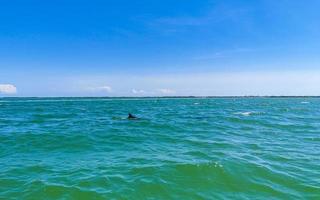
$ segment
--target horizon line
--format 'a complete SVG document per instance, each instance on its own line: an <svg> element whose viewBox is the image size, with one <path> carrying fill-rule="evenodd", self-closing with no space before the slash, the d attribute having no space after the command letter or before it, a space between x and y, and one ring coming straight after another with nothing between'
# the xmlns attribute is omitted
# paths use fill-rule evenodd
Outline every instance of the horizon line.
<svg viewBox="0 0 320 200"><path fill-rule="evenodd" d="M187 95L184 95L180 96L0 96L0 98L50 98L320 98L320 95L229 95L217 95L201 96Z"/></svg>

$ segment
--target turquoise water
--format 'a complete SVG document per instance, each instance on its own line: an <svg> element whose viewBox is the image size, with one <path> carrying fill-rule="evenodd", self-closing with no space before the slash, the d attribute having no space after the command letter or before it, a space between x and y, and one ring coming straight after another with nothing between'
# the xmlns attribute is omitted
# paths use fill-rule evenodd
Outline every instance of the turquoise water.
<svg viewBox="0 0 320 200"><path fill-rule="evenodd" d="M137 99L83 98L20 98L10 99L2 98L0 104L0 199L150 199L320 199L320 98L192 98L170 99L159 98ZM127 120L126 116L130 111L142 119L136 120Z"/></svg>

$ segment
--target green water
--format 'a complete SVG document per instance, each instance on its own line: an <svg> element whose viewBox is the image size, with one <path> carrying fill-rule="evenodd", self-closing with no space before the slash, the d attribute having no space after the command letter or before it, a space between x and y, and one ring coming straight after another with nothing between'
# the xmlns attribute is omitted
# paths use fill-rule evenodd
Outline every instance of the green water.
<svg viewBox="0 0 320 200"><path fill-rule="evenodd" d="M0 102L0 199L138 199L177 199L181 200L196 199L320 199L320 98L236 98L130 99L76 98L22 98L10 99L2 98ZM126 116L130 111L142 119L136 120L127 120Z"/></svg>

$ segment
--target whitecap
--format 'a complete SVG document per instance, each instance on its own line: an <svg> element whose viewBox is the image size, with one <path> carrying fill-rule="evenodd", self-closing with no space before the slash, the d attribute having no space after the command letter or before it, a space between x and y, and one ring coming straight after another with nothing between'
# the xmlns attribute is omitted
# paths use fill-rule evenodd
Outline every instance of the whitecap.
<svg viewBox="0 0 320 200"><path fill-rule="evenodd" d="M218 167L222 168L224 166L218 162L214 162L214 167Z"/></svg>
<svg viewBox="0 0 320 200"><path fill-rule="evenodd" d="M250 116L253 112L235 112L237 113L233 113L236 114L246 116Z"/></svg>
<svg viewBox="0 0 320 200"><path fill-rule="evenodd" d="M302 100L301 104L309 104L311 102L303 101Z"/></svg>
<svg viewBox="0 0 320 200"><path fill-rule="evenodd" d="M195 101L194 105L198 105L200 103L196 102Z"/></svg>

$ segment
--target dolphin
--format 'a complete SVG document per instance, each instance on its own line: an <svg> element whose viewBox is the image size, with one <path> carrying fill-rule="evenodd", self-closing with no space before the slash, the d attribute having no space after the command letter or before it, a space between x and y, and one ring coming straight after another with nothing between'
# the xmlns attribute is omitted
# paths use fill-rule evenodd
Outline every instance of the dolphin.
<svg viewBox="0 0 320 200"><path fill-rule="evenodd" d="M130 113L128 113L128 115L127 119L138 119L138 118Z"/></svg>

